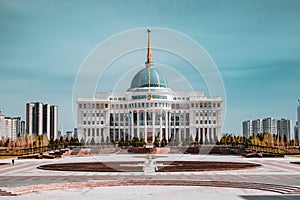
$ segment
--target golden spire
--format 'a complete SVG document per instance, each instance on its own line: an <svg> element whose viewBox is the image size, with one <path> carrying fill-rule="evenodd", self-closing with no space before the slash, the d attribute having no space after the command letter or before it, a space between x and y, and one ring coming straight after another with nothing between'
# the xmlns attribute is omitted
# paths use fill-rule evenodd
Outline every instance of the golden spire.
<svg viewBox="0 0 300 200"><path fill-rule="evenodd" d="M148 35L148 47L147 58L147 62L145 63L152 63L151 46L150 48L150 34L151 30L149 29L147 29Z"/></svg>

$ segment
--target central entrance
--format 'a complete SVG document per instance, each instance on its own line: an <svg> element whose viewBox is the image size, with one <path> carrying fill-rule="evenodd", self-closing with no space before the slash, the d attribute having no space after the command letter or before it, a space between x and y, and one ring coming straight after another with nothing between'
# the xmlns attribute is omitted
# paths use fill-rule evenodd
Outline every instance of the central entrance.
<svg viewBox="0 0 300 200"><path fill-rule="evenodd" d="M148 147L152 147L153 145L153 132L152 128L147 128L147 130L145 131L147 131L146 146Z"/></svg>

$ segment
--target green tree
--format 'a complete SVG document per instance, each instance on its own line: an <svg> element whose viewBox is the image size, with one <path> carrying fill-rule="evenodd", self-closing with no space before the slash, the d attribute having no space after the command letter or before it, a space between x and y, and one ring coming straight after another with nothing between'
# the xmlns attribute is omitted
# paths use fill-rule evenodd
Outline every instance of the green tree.
<svg viewBox="0 0 300 200"><path fill-rule="evenodd" d="M125 145L125 142L123 137L119 140L118 145L120 147L121 147Z"/></svg>
<svg viewBox="0 0 300 200"><path fill-rule="evenodd" d="M155 137L155 140L153 144L155 147L159 147L160 145L159 139L156 135Z"/></svg>
<svg viewBox="0 0 300 200"><path fill-rule="evenodd" d="M134 147L136 147L140 146L139 138L135 136L134 136L131 141L131 145Z"/></svg>
<svg viewBox="0 0 300 200"><path fill-rule="evenodd" d="M95 141L93 136L90 142L90 145L94 146L95 145Z"/></svg>
<svg viewBox="0 0 300 200"><path fill-rule="evenodd" d="M163 137L163 139L161 141L161 147L163 147L167 146L167 141L165 137Z"/></svg>
<svg viewBox="0 0 300 200"><path fill-rule="evenodd" d="M146 145L145 138L143 136L140 140L139 146L140 145L142 147Z"/></svg>

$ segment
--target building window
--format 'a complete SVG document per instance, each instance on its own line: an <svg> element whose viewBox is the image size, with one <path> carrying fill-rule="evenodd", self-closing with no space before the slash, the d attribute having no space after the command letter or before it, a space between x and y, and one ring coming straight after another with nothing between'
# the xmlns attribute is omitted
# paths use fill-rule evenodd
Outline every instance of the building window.
<svg viewBox="0 0 300 200"><path fill-rule="evenodd" d="M82 104L79 104L79 108L82 108Z"/></svg>

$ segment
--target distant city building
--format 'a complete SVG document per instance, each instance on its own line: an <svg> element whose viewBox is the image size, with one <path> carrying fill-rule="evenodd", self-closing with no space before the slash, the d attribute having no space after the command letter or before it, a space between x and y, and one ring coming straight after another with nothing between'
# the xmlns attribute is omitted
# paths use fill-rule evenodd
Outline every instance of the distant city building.
<svg viewBox="0 0 300 200"><path fill-rule="evenodd" d="M243 136L248 138L248 137L252 136L253 133L252 128L252 121L250 120L246 120L248 121L244 121L243 124Z"/></svg>
<svg viewBox="0 0 300 200"><path fill-rule="evenodd" d="M44 104L40 102L32 102L26 104L26 132L30 135L43 135L47 136L48 139L53 139L57 138L57 125L58 115L57 110L58 112L57 106L53 105L51 106L48 104Z"/></svg>
<svg viewBox="0 0 300 200"><path fill-rule="evenodd" d="M285 140L283 141L288 141L294 139L292 136L292 132L291 130L292 128L291 123L292 125L291 120L287 119L280 119L282 120L277 120L277 132L279 136L283 139Z"/></svg>
<svg viewBox="0 0 300 200"><path fill-rule="evenodd" d="M147 144L153 144L156 137L161 141L164 137L167 140L177 141L179 145L184 141L190 141L194 140L200 143L214 143L220 138L222 125L221 118L221 107L222 99L219 97L212 97L204 96L204 92L175 92L167 86L167 81L163 74L155 67L152 61L150 42L150 31L148 31L148 45L147 60L144 67L133 77L129 89L125 92L97 92L93 98L85 98L79 97L77 101L78 108L77 123L79 139L83 138L85 142L104 142L108 138L117 142L122 138L132 139L133 137L144 138Z"/></svg>
<svg viewBox="0 0 300 200"><path fill-rule="evenodd" d="M69 138L69 140L72 136L73 138L73 131L66 131L66 133L65 138Z"/></svg>
<svg viewBox="0 0 300 200"><path fill-rule="evenodd" d="M252 121L252 135L259 134L257 133L262 133L263 131L263 126L262 119L256 119Z"/></svg>
<svg viewBox="0 0 300 200"><path fill-rule="evenodd" d="M26 134L26 130L25 121L21 121L20 133L21 135L25 135Z"/></svg>
<svg viewBox="0 0 300 200"><path fill-rule="evenodd" d="M4 115L3 116L2 111L0 108L0 139L4 138L4 133L5 135L4 128L5 124Z"/></svg>
<svg viewBox="0 0 300 200"><path fill-rule="evenodd" d="M297 127L298 129L297 134L297 138L294 138L298 140L299 143L300 139L300 98L298 101L299 104L297 110Z"/></svg>
<svg viewBox="0 0 300 200"><path fill-rule="evenodd" d="M0 110L0 139L6 139L8 138L12 140L16 140L19 136L23 135L22 130L22 122L20 117L5 117L2 112L2 110Z"/></svg>
<svg viewBox="0 0 300 200"><path fill-rule="evenodd" d="M247 137L260 133L269 133L273 135L278 135L283 139L287 141L295 139L295 136L298 134L293 135L291 129L292 131L292 124L291 120L283 118L283 119L278 120L271 118L265 118L263 119L249 120L245 121L242 123L243 129L243 136ZM298 130L298 125L297 128Z"/></svg>
<svg viewBox="0 0 300 200"><path fill-rule="evenodd" d="M58 138L58 111L58 107L55 105L54 105L50 107L50 138L56 139L57 138Z"/></svg>
<svg viewBox="0 0 300 200"><path fill-rule="evenodd" d="M74 128L74 138L78 138L78 133L77 128Z"/></svg>
<svg viewBox="0 0 300 200"><path fill-rule="evenodd" d="M273 135L276 135L277 133L277 120L272 118L266 118L262 120L263 128L263 133L269 133Z"/></svg>
<svg viewBox="0 0 300 200"><path fill-rule="evenodd" d="M300 142L299 138L300 140L299 135L299 123L297 120L295 127L294 128L294 132L295 142L299 144L299 140Z"/></svg>

